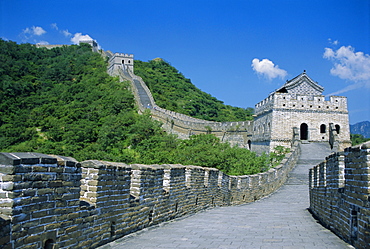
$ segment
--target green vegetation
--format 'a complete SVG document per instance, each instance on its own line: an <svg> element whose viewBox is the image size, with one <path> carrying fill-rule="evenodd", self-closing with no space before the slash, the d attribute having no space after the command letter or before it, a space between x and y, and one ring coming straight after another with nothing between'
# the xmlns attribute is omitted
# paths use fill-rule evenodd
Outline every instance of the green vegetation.
<svg viewBox="0 0 370 249"><path fill-rule="evenodd" d="M363 135L359 134L350 134L350 138L352 143L352 147L353 146L369 141L370 141L370 138L365 138Z"/></svg>
<svg viewBox="0 0 370 249"><path fill-rule="evenodd" d="M188 115L197 118L206 120L222 122L231 121L238 121L253 120L254 108L249 108L245 109L228 105L224 105L223 102L202 91L194 86L189 79L187 79L173 67L168 63L159 58L148 62L136 61L135 59L135 74L143 78L144 81L148 86L152 93L157 105L165 109Z"/></svg>
<svg viewBox="0 0 370 249"><path fill-rule="evenodd" d="M180 140L162 130L160 122L151 120L149 110L142 115L137 114L132 93L128 88L128 84L108 75L106 71L106 61L97 53L92 53L89 45L83 44L51 49L37 48L29 44L19 44L0 40L0 152L36 152L74 157L79 161L92 159L131 163L158 164L172 164L197 165L217 168L228 174L238 175L260 173L274 166L282 158L281 149L276 153L257 157L255 153L220 142L218 138L208 134L193 136L188 140Z"/></svg>
<svg viewBox="0 0 370 249"><path fill-rule="evenodd" d="M263 172L278 165L288 151L286 148L278 148L269 155L264 154L259 156L249 150L237 147L232 147L227 143L221 143L219 139L213 135L209 134L192 135L189 140L181 140L175 139L171 136L154 136L149 139L144 140L135 147L136 151L141 155L140 163L147 164L159 164L163 163L172 164L195 165L217 168L230 175L242 175L253 174Z"/></svg>

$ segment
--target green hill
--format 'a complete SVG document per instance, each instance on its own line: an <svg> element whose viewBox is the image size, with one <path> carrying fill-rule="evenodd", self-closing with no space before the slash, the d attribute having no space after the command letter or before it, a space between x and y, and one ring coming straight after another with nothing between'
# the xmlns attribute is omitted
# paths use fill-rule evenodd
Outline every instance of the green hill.
<svg viewBox="0 0 370 249"><path fill-rule="evenodd" d="M190 80L186 78L176 69L166 62L158 58L145 63L136 59L134 68L135 74L141 77L147 85L151 92L155 100L157 105L165 109L188 115L197 118L212 121L224 122L229 121L239 121L252 120L253 108L247 108L247 109L226 105L221 101L202 91L193 85Z"/></svg>
<svg viewBox="0 0 370 249"><path fill-rule="evenodd" d="M0 134L0 150L5 151L33 151L72 156L80 160L89 158L115 159L112 149L124 142L130 131L127 131L118 138L113 136L118 129L124 130L140 118L135 114L133 97L126 83L122 83L106 74L106 63L100 55L92 52L90 45L68 46L53 49L37 48L29 44L23 44L19 45L13 42L7 42L0 40ZM122 158L121 154L117 159Z"/></svg>
<svg viewBox="0 0 370 249"><path fill-rule="evenodd" d="M90 159L113 161L126 163L199 165L218 168L226 173L235 175L259 173L268 169L281 159L281 153L258 157L252 152L223 143L212 135L201 135L193 136L188 140L180 140L162 130L160 123L151 119L149 111L143 115L138 115L133 96L126 82L120 82L107 74L107 62L100 54L92 52L90 46L86 44L60 47L51 49L37 48L30 44L18 44L0 39L0 152L36 152L74 157L79 161ZM181 75L174 71L170 78ZM163 67L169 68L169 64L163 63Z"/></svg>

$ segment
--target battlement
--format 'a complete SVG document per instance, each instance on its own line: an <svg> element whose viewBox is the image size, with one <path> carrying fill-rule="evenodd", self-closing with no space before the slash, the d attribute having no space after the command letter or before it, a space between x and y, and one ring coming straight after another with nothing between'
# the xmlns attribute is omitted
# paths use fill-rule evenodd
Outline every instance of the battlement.
<svg viewBox="0 0 370 249"><path fill-rule="evenodd" d="M129 58L133 59L134 57L134 55L133 54L119 53L115 53L114 56L119 57L125 58Z"/></svg>
<svg viewBox="0 0 370 249"><path fill-rule="evenodd" d="M370 200L369 196L370 192L370 141L361 145L347 148L344 152L339 152L331 155L322 163L310 169L309 175L310 185L310 211L327 227L344 240L352 244L357 248L369 248L370 240Z"/></svg>
<svg viewBox="0 0 370 249"><path fill-rule="evenodd" d="M253 175L237 176L229 176L216 169L196 166L172 165L133 165L93 160L78 162L72 158L46 155L38 153L0 153L0 248L51 248L55 245L59 248L94 248L131 233L153 225L215 206L234 205L255 201L274 192L286 181L288 174L295 165L301 150L297 147L285 157L280 165L266 172Z"/></svg>
<svg viewBox="0 0 370 249"><path fill-rule="evenodd" d="M303 95L299 94L279 93L278 92L272 94L268 97L262 101L255 105L255 114L260 115L273 109L279 109L302 110L316 112L335 112L348 113L347 104L347 98L340 96L330 96L327 101L324 95Z"/></svg>

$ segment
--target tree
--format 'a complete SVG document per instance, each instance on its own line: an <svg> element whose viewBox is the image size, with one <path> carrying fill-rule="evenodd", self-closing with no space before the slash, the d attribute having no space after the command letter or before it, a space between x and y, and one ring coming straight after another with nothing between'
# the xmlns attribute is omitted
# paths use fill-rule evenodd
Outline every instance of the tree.
<svg viewBox="0 0 370 249"><path fill-rule="evenodd" d="M367 141L370 141L370 138L364 138L363 135L359 134L350 134L350 138L352 143L352 146L357 145L363 143Z"/></svg>

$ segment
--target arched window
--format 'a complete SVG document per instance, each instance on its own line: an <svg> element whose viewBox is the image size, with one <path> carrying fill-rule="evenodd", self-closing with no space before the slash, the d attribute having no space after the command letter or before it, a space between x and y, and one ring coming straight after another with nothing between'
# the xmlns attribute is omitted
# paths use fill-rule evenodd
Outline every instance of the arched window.
<svg viewBox="0 0 370 249"><path fill-rule="evenodd" d="M308 125L306 123L302 123L300 126L300 139L303 140L308 140Z"/></svg>
<svg viewBox="0 0 370 249"><path fill-rule="evenodd" d="M338 135L340 132L340 126L339 125L335 125L335 128Z"/></svg>
<svg viewBox="0 0 370 249"><path fill-rule="evenodd" d="M323 123L320 127L320 133L326 133L326 125L324 124Z"/></svg>
<svg viewBox="0 0 370 249"><path fill-rule="evenodd" d="M251 142L252 144L251 140L248 140L248 149L251 150Z"/></svg>
<svg viewBox="0 0 370 249"><path fill-rule="evenodd" d="M122 64L124 64L124 60L122 60Z"/></svg>

